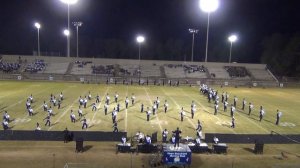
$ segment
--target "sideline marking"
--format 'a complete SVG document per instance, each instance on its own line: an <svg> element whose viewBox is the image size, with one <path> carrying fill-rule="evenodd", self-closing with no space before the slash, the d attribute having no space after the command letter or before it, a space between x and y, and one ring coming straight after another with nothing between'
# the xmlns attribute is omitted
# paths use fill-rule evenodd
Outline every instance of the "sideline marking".
<svg viewBox="0 0 300 168"><path fill-rule="evenodd" d="M61 118L65 116L65 115L74 105L78 100L78 98L75 98L75 99L71 105L65 110L53 124L57 124L61 119ZM53 125L49 127L48 130L49 131L54 127L52 126L56 126L54 125ZM81 95L85 95L83 94L87 91L85 91L81 93Z"/></svg>
<svg viewBox="0 0 300 168"><path fill-rule="evenodd" d="M104 95L103 95L101 100L98 106L97 105L97 110L95 111L91 121L91 123L96 123L92 125L96 125L101 123L101 120L98 120L98 122L94 122L94 119L99 110L100 110L102 102L103 102L105 97L107 94L109 90L108 86L107 88ZM88 131L89 127L85 130ZM88 121L87 119L87 123L90 123Z"/></svg>
<svg viewBox="0 0 300 168"><path fill-rule="evenodd" d="M160 120L159 119L158 114L156 114L156 119L159 126L161 133L163 131ZM152 105L152 101L151 100L148 92L145 87L146 86L143 87L145 92L146 92L148 99L150 103L150 105Z"/></svg>

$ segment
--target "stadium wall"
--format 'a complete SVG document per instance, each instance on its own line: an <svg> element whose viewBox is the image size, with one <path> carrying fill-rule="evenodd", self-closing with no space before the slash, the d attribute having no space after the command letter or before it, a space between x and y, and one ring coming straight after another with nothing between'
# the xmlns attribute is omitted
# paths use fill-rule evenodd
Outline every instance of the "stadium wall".
<svg viewBox="0 0 300 168"><path fill-rule="evenodd" d="M299 144L300 142L300 135L283 135L273 132L270 133L272 134L218 134L206 133L205 136L205 141L209 143L209 142L213 142L214 137L216 137L218 138L220 143L230 143L249 144L257 142L259 142L267 144Z"/></svg>
<svg viewBox="0 0 300 168"><path fill-rule="evenodd" d="M6 130L4 131L0 131L0 140L5 141L9 140L24 141L63 141L64 139L64 132L62 131L24 131ZM115 133L111 132L107 132L79 131L69 131L69 134L72 134L73 140L75 140L78 138L83 138L84 141L120 141L123 136L127 137L127 132L119 132Z"/></svg>

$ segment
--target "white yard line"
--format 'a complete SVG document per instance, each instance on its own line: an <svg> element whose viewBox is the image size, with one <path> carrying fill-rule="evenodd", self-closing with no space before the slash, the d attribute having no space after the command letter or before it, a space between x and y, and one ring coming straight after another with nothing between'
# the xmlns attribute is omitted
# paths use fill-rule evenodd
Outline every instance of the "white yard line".
<svg viewBox="0 0 300 168"><path fill-rule="evenodd" d="M103 95L101 100L98 106L97 105L97 110L95 111L91 121L92 124L94 121L94 119L97 113L100 109L101 105L104 100L104 99L107 94L109 90L109 87L107 87L107 88L104 95ZM85 129L88 131L89 128Z"/></svg>
<svg viewBox="0 0 300 168"><path fill-rule="evenodd" d="M252 123L267 133L269 133L271 132L261 126L250 119L242 115L241 115L237 112L235 113L245 118ZM208 109L201 103L196 100L198 99L194 99L194 101L200 105L204 110L208 111ZM220 121L219 117L218 117L214 115L213 116L215 117ZM182 89L181 91L187 96L188 96ZM231 129L233 131L236 133L235 131ZM189 97L191 97L190 95Z"/></svg>
<svg viewBox="0 0 300 168"><path fill-rule="evenodd" d="M157 113L156 115L156 119L159 126L161 133L163 131L159 118ZM147 95L148 99L150 103L151 106L152 102L150 98L149 94L145 87L143 87Z"/></svg>
<svg viewBox="0 0 300 168"><path fill-rule="evenodd" d="M3 111L11 108L16 106L16 105L20 104L24 101L25 103L25 101L28 97L24 98L23 98L17 102L13 104L12 104L4 109ZM39 95L40 93L44 93L46 91L42 89L40 91L35 93L36 94L32 96ZM45 90L47 90L51 89L49 88L47 89Z"/></svg>
<svg viewBox="0 0 300 168"><path fill-rule="evenodd" d="M193 98L194 102L195 102L201 106L201 108L205 110L205 111L209 111L203 104L198 101L196 100L198 99L194 99L194 97L188 95L182 90L181 90L186 97L190 97ZM214 117L215 118L220 122L222 122L222 120L218 117L217 116L212 114L213 115L208 115ZM232 129L229 130L231 131L235 134L237 134L237 132L236 132Z"/></svg>
<svg viewBox="0 0 300 168"><path fill-rule="evenodd" d="M176 105L178 107L178 111L181 110L181 106L177 103L175 99L170 96L169 97L164 89L160 89L164 92L164 94L170 98ZM195 124L187 117L185 117L192 126L196 129L197 128Z"/></svg>
<svg viewBox="0 0 300 168"><path fill-rule="evenodd" d="M128 122L128 113L126 107L125 108L125 132L127 132ZM127 98L128 96L128 86L127 84L126 93Z"/></svg>
<svg viewBox="0 0 300 168"><path fill-rule="evenodd" d="M19 119L24 120L28 118L29 118L28 112L25 112L27 113L24 115L25 116ZM37 92L39 93L34 95L38 95L38 94L46 92L46 90L49 90L50 88L47 89L40 92ZM36 111L43 107L44 106L41 106L39 107L35 110L33 111ZM13 126L19 125L18 124L16 121ZM22 122L21 124L23 124ZM52 89L52 88L51 87L51 89Z"/></svg>
<svg viewBox="0 0 300 168"><path fill-rule="evenodd" d="M58 122L62 119L60 118L64 117L67 112L72 108L74 104L78 102L78 98L75 98L75 99L71 105L65 110L53 124L59 123ZM50 126L48 129L49 132L53 127L54 126ZM85 91L86 93L86 90L80 94L81 95L85 94L84 93Z"/></svg>

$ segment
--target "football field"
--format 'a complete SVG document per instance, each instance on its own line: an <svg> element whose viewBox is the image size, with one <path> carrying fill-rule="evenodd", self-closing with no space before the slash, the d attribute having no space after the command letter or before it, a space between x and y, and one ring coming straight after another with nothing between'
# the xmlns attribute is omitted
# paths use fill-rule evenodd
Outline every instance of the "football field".
<svg viewBox="0 0 300 168"><path fill-rule="evenodd" d="M118 125L119 131L127 131L129 137L139 131L148 134L158 131L159 139L163 129L174 130L178 127L183 131L182 135L195 137L198 118L201 122L203 127L203 133L255 134L269 134L272 130L282 134L300 134L300 116L298 116L300 100L300 89L294 88L251 88L215 87L221 96L222 92L229 93L229 107L227 112L223 112L223 106L220 102L218 115L214 115L214 104L208 102L206 97L199 93L198 86L191 87L185 86L174 87L166 86L155 86L123 85L89 84L58 82L26 82L0 81L0 106L1 114L7 111L13 121L8 124L14 130L34 130L38 121L42 130L63 130L67 127L70 130L81 130L82 125L81 120L78 116L77 111L79 107L79 97L86 97L90 91L93 100L88 101L87 108L82 108L84 116L87 119L88 127L85 131L113 131L112 115L113 108L118 104L114 102L114 96L117 92L119 96L118 103L120 103L121 109L117 116ZM49 108L50 104L50 95L53 94L58 98L61 91L64 96L60 109L52 106L54 115L51 119L51 126L45 126L44 119L48 113L43 111L43 102L46 101ZM141 111L141 104L144 103L144 112L148 107L152 110L153 103L158 97L160 101L158 112L155 116L151 114L149 123L146 119L146 113ZM236 128L231 128L230 106L233 102L233 96L238 96L237 111L235 114L236 122ZM32 104L34 116L29 116L25 105L27 99L32 93L34 101ZM130 101L128 109L125 109L125 102L126 95L130 99L133 93L136 98L135 104L133 106ZM110 97L110 102L107 115L104 114L104 106L105 98L108 93ZM100 103L97 103L97 111L92 111L91 104L95 102L95 98L98 93L100 97ZM279 126L275 125L277 109L283 112ZM264 108L266 113L262 122L259 121L259 109L260 105ZM191 104L193 100L196 105L196 110L195 117L191 119ZM251 116L248 116L248 103L250 102L255 105ZM70 116L70 110L73 110L76 116L76 123L71 123ZM183 122L180 121L180 111L183 106L186 115ZM245 111L241 110L243 97L248 102ZM169 107L167 113L164 113L163 103L167 100Z"/></svg>

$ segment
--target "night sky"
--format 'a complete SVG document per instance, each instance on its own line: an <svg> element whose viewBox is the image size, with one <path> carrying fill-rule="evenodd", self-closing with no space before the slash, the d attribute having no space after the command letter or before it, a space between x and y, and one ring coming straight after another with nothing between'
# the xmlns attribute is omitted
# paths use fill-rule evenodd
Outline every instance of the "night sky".
<svg viewBox="0 0 300 168"><path fill-rule="evenodd" d="M198 28L199 32L195 40L195 61L204 61L205 50L207 17L207 13L202 12L199 8L198 4L198 0L79 0L79 3L71 7L71 21L81 21L85 24L80 29L79 33L80 39L85 42L80 44L80 55L91 57L100 57L101 53L101 48L93 47L88 47L95 44L101 45L103 40L110 39L119 39L131 46L132 53L136 54L137 46L135 39L137 34L142 34L146 36L146 41L144 49L155 43L164 43L170 39L179 39L183 42L187 49L185 55L190 58L190 52L192 37L187 30L190 28ZM300 0L220 0L220 6L217 11L211 14L208 61L214 61L210 56L222 53L227 59L229 51L229 43L227 40L228 35L235 32L239 37L239 41L233 45L233 60L240 62L259 62L262 52L262 41L274 33L293 34L300 30L300 13L299 15L300 4ZM1 0L0 11L0 18L1 22L0 31L0 54L5 54L32 55L33 51L37 49L37 32L33 25L35 21L39 21L42 25L41 34L41 52L53 52L65 54L66 46L66 39L62 33L63 29L67 27L67 6L63 4L58 0ZM75 56L75 28L72 26L73 33L71 38L72 48L71 54ZM173 60L173 57L163 54L153 59Z"/></svg>

